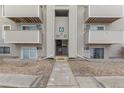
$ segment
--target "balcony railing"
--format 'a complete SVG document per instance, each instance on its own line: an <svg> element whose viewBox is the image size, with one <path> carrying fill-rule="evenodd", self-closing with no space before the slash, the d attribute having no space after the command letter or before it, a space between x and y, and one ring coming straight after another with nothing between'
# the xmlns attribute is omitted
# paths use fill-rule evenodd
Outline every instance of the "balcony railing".
<svg viewBox="0 0 124 93"><path fill-rule="evenodd" d="M8 18L12 20L17 23L41 23L42 21L42 16L43 18L42 14L43 16L42 12L43 14L42 9L39 5L4 5L3 8L3 16Z"/></svg>
<svg viewBox="0 0 124 93"><path fill-rule="evenodd" d="M28 44L32 43L37 44L41 44L42 42L42 32L37 30L38 31L5 31L5 37L4 42L7 43L13 43L17 44L15 43L19 44L20 43L25 44L29 43Z"/></svg>
<svg viewBox="0 0 124 93"><path fill-rule="evenodd" d="M85 43L86 44L111 44L122 43L123 41L123 34L124 32L122 31L86 31L84 35Z"/></svg>
<svg viewBox="0 0 124 93"><path fill-rule="evenodd" d="M85 15L84 13L85 18L85 22L88 23L111 23L117 20L122 17L123 17L123 6L119 5L115 6L116 5L89 5L85 10Z"/></svg>

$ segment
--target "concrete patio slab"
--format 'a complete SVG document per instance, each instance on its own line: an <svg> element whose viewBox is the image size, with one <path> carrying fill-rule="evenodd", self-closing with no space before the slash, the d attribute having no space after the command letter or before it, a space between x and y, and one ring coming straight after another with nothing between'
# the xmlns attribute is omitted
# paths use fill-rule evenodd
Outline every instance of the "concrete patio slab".
<svg viewBox="0 0 124 93"><path fill-rule="evenodd" d="M15 74L0 74L0 87L16 87L27 88L32 86L38 78L38 76L33 75L29 75Z"/></svg>
<svg viewBox="0 0 124 93"><path fill-rule="evenodd" d="M47 87L62 87L65 86L63 87L67 86L65 87L69 86L67 87L77 86L77 83L73 75L68 63L66 62L56 62L53 68L53 70L47 85Z"/></svg>
<svg viewBox="0 0 124 93"><path fill-rule="evenodd" d="M76 79L78 83L80 88L101 88L102 86L92 77L76 77Z"/></svg>
<svg viewBox="0 0 124 93"><path fill-rule="evenodd" d="M106 88L124 88L124 76L104 76L100 77L95 77L97 80L98 81L103 84Z"/></svg>

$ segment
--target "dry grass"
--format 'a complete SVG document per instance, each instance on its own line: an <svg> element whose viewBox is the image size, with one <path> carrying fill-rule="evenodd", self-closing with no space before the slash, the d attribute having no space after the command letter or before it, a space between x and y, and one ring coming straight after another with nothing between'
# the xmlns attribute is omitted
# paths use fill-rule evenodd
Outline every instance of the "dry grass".
<svg viewBox="0 0 124 93"><path fill-rule="evenodd" d="M17 74L21 74L36 75L43 75L43 77L40 83L40 86L38 87L46 87L47 83L53 67L54 63L54 61L50 60L52 61L46 60L41 60L43 61L30 62L20 63L22 62L18 63L20 62L16 63L18 62L11 63L7 62L2 62L1 60L0 65L0 73L6 73Z"/></svg>
<svg viewBox="0 0 124 93"><path fill-rule="evenodd" d="M95 62L81 61L69 61L70 66L74 74L74 75L79 76L115 76L122 75L120 76L124 75L124 62Z"/></svg>
<svg viewBox="0 0 124 93"><path fill-rule="evenodd" d="M43 61L32 62L18 63L10 63L6 62L8 63L4 62L1 62L0 65L0 73L13 73L16 74L14 73L21 74L26 74L33 75L37 75L45 73L48 73L52 68L53 62L49 62L45 60Z"/></svg>

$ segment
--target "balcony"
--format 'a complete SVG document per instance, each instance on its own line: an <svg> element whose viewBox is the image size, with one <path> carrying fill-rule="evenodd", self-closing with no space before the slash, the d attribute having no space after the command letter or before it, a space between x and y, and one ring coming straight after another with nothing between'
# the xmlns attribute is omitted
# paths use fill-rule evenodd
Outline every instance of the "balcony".
<svg viewBox="0 0 124 93"><path fill-rule="evenodd" d="M85 19L85 23L111 23L121 18L122 16L123 18L123 6L119 5L91 5L85 8L85 15L84 13Z"/></svg>
<svg viewBox="0 0 124 93"><path fill-rule="evenodd" d="M12 20L17 23L42 23L42 10L41 6L35 5L4 5L3 8L3 16L8 18Z"/></svg>
<svg viewBox="0 0 124 93"><path fill-rule="evenodd" d="M40 31L5 31L5 37L4 42L7 43L21 44L33 44L31 43L36 44L42 44L42 32Z"/></svg>
<svg viewBox="0 0 124 93"><path fill-rule="evenodd" d="M122 31L86 31L84 34L85 45L86 44L114 44L123 43L123 38L124 32Z"/></svg>

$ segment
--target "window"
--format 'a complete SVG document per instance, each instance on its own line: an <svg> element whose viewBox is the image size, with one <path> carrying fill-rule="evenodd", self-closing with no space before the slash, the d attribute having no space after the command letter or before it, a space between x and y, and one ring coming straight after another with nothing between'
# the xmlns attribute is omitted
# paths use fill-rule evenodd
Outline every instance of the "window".
<svg viewBox="0 0 124 93"><path fill-rule="evenodd" d="M104 48L91 48L90 51L90 56L91 58L100 59L104 59Z"/></svg>
<svg viewBox="0 0 124 93"><path fill-rule="evenodd" d="M10 31L11 30L11 26L9 25L3 25L3 30L6 31Z"/></svg>
<svg viewBox="0 0 124 93"><path fill-rule="evenodd" d="M22 25L22 30L30 30L28 31L33 30L37 30L37 29L36 25Z"/></svg>
<svg viewBox="0 0 124 93"><path fill-rule="evenodd" d="M90 30L95 31L104 31L105 29L105 25L91 25L90 28Z"/></svg>
<svg viewBox="0 0 124 93"><path fill-rule="evenodd" d="M97 26L97 30L105 30L105 27L103 26Z"/></svg>
<svg viewBox="0 0 124 93"><path fill-rule="evenodd" d="M0 47L0 54L10 54L10 47Z"/></svg>

